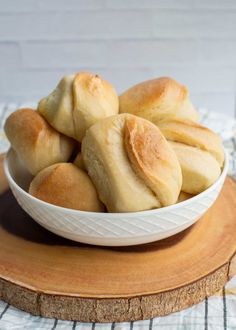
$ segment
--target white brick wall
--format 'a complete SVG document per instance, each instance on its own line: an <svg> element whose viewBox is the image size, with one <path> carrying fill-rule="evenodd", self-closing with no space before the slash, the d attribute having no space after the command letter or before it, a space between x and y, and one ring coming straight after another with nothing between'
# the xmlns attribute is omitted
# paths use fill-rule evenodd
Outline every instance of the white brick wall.
<svg viewBox="0 0 236 330"><path fill-rule="evenodd" d="M81 70L87 70L99 73L114 84L119 92L140 81L162 75L172 76L189 87L194 103L198 106L205 106L212 110L233 114L235 106L236 76L236 0L0 0L0 101L21 101L36 100L50 92L62 75Z"/></svg>

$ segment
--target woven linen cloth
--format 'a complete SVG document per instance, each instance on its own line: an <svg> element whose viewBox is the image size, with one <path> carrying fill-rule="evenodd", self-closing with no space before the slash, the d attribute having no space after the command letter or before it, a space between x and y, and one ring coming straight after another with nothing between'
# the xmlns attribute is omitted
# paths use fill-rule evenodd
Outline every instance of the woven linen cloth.
<svg viewBox="0 0 236 330"><path fill-rule="evenodd" d="M28 313L21 311L10 305L0 300L0 330L37 330L41 329L46 330L73 330L75 329L82 330L152 330L156 329L171 330L230 330L236 330L236 276L229 281L224 288L211 297L207 298L202 302L182 311L174 313L164 317L159 317L149 320L121 323L85 323L43 318L33 316ZM221 135L224 142L224 146L228 151L230 159L229 175L236 179L236 121L234 118L221 114L210 112L206 109L199 109L202 115L201 122L205 125ZM2 129L5 120L10 113L21 106L20 104L0 104L0 153L4 152L8 149L9 145ZM23 104L29 107L35 104Z"/></svg>

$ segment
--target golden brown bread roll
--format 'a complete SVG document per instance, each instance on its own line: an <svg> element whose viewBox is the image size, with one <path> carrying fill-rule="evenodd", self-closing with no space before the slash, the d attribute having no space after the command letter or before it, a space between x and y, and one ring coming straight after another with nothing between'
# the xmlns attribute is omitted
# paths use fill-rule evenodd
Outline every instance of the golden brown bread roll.
<svg viewBox="0 0 236 330"><path fill-rule="evenodd" d="M183 120L172 120L168 121L163 121L158 123L158 126L171 145L177 156L181 167L183 178L182 191L192 194L197 194L203 191L214 183L220 175L222 166L224 161L224 153L222 143L219 136L209 129L191 121Z"/></svg>
<svg viewBox="0 0 236 330"><path fill-rule="evenodd" d="M24 108L25 109L20 109L11 114L7 119L4 128L5 132L10 142L12 147L16 152L19 158L21 159L25 166L31 174L36 175L41 170L55 163L68 161L73 151L76 142L70 138L59 133L52 128L39 113L32 109Z"/></svg>
<svg viewBox="0 0 236 330"><path fill-rule="evenodd" d="M97 196L96 190L89 177L85 172L81 170L71 163L59 163L48 167L41 171L37 175L30 184L29 193L33 196L46 202L59 206L83 211L100 212L104 211L104 208Z"/></svg>
<svg viewBox="0 0 236 330"><path fill-rule="evenodd" d="M110 212L125 212L140 211L169 205L176 202L179 194L182 182L182 175L178 160L175 154L157 127L147 120L128 114L121 114L101 120L90 128L82 142L82 154L84 163L92 180L96 187L100 198Z"/></svg>
<svg viewBox="0 0 236 330"><path fill-rule="evenodd" d="M38 110L53 127L60 132L81 142L87 129L96 122L101 119L118 113L119 106L117 93L112 85L98 76L90 73L82 72L74 75L66 76L61 80L55 90L51 94L40 101L38 105Z"/></svg>
<svg viewBox="0 0 236 330"><path fill-rule="evenodd" d="M119 98L120 107L119 108L120 113L130 113L147 119L156 124L161 120L171 118L169 119L179 118L190 119L194 121L198 121L199 117L189 98L188 89L173 79L166 77L162 77L140 83L132 87L123 93Z"/></svg>

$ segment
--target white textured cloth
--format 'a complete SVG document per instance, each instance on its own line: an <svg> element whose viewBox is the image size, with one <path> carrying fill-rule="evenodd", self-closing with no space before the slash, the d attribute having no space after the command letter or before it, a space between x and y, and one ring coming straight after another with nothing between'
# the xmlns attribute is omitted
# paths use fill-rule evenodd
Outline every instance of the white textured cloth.
<svg viewBox="0 0 236 330"><path fill-rule="evenodd" d="M0 300L0 330L31 330L38 329L49 330L53 329L60 330L75 330L73 329L83 330L150 330L158 329L169 330L236 330L236 275L223 289L213 296L200 303L180 312L174 313L164 317L159 317L149 320L124 323L106 323L102 324L96 323L86 323L63 321L59 320L36 317L21 311ZM230 155L230 165L229 174L236 179L236 120L222 114L210 113L205 109L200 109L202 116L202 123L220 134L224 140L224 144ZM0 104L0 153L6 151L9 145L1 129L7 116L13 111L21 105L9 104L8 105ZM31 103L26 106L32 106Z"/></svg>

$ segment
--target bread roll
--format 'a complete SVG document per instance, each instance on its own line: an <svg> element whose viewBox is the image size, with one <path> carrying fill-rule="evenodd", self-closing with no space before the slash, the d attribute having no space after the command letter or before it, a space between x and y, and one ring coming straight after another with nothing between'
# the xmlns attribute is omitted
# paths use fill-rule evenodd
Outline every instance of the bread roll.
<svg viewBox="0 0 236 330"><path fill-rule="evenodd" d="M74 164L75 165L79 168L83 170L87 170L86 169L84 165L84 162L83 161L81 152L79 152L73 162Z"/></svg>
<svg viewBox="0 0 236 330"><path fill-rule="evenodd" d="M120 114L102 120L91 127L87 132L85 137L82 142L82 154L84 163L92 180L96 187L100 198L110 212L129 212L146 210L169 205L176 202L179 194L182 182L182 176L179 163L175 154L157 127L147 120L128 114Z"/></svg>
<svg viewBox="0 0 236 330"><path fill-rule="evenodd" d="M215 158L221 167L223 166L224 158L224 153L221 138L215 133L211 130L201 125L188 120L171 120L169 121L164 121L157 124L159 128L167 139L168 140L178 142L195 147L208 152Z"/></svg>
<svg viewBox="0 0 236 330"><path fill-rule="evenodd" d="M177 203L179 203L189 199L195 196L190 194L189 194L182 191L181 191L179 195Z"/></svg>
<svg viewBox="0 0 236 330"><path fill-rule="evenodd" d="M118 113L119 106L117 93L116 92L112 85L98 76L90 73L82 72L74 75L66 76L61 80L55 90L51 94L40 101L38 105L38 110L53 127L60 132L81 142L87 129L96 122L101 119Z"/></svg>
<svg viewBox="0 0 236 330"><path fill-rule="evenodd" d="M202 150L195 147L193 147L180 143L174 142L170 142L170 143L178 158L182 171L183 179L182 190L190 194L197 194L203 191L213 184L217 179L220 175L221 171L219 164L215 158L208 152Z"/></svg>
<svg viewBox="0 0 236 330"><path fill-rule="evenodd" d="M182 190L190 194L197 194L203 191L213 184L220 175L224 160L224 153L222 143L219 136L209 129L191 121L183 120L172 120L168 121L163 121L158 123L158 126L164 135L170 143L178 158L181 167L183 178Z"/></svg>
<svg viewBox="0 0 236 330"><path fill-rule="evenodd" d="M77 210L99 212L105 211L102 204L99 200L95 189L88 175L83 171L79 169L72 163L59 163L48 167L41 171L37 175L30 184L29 193L33 196L46 202L59 206Z"/></svg>
<svg viewBox="0 0 236 330"><path fill-rule="evenodd" d="M193 121L198 121L199 115L193 106L189 98L188 89L173 79L166 77L162 77L137 84L126 91L119 97L120 107L120 113L130 113L147 119L156 124L161 120L178 118L189 119Z"/></svg>
<svg viewBox="0 0 236 330"><path fill-rule="evenodd" d="M55 163L68 161L72 153L75 146L75 141L59 133L52 128L39 113L32 109L26 108L15 111L7 119L4 128L6 134L10 142L12 147L16 152L19 158L21 159L25 166L31 174L35 175L43 169Z"/></svg>

